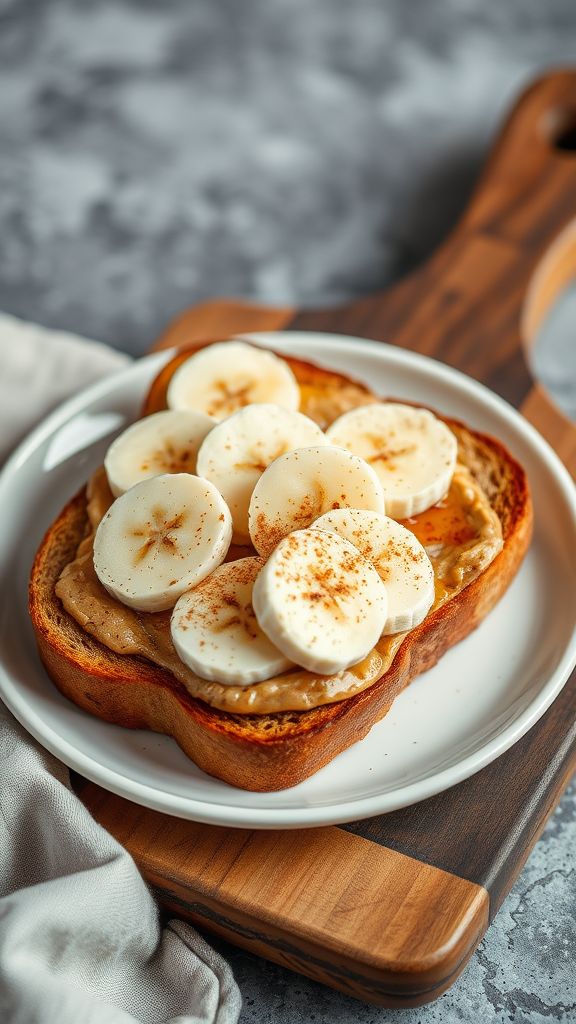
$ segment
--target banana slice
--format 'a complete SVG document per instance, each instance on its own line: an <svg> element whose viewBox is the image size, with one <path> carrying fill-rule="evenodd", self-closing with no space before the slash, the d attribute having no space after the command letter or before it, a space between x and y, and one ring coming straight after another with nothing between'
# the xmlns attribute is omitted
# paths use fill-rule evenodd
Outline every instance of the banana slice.
<svg viewBox="0 0 576 1024"><path fill-rule="evenodd" d="M204 412L220 421L248 404L269 402L291 410L298 410L300 403L300 389L292 371L286 362L272 353L240 341L212 344L194 354L180 366L171 379L167 392L167 403L170 409L194 409Z"/></svg>
<svg viewBox="0 0 576 1024"><path fill-rule="evenodd" d="M192 411L178 411L168 410L151 415L133 424L113 441L107 451L104 463L110 488L114 496L118 497L140 481L158 475L169 473L195 473L198 450L204 439L217 422L204 413Z"/></svg>
<svg viewBox="0 0 576 1024"><path fill-rule="evenodd" d="M388 614L383 630L384 635L410 630L423 621L433 603L435 595L434 573L432 564L424 548L410 530L388 517L369 511L353 509L336 509L325 514L315 521L314 528L334 532L354 545L373 565L386 586L388 598Z"/></svg>
<svg viewBox="0 0 576 1024"><path fill-rule="evenodd" d="M173 606L182 593L196 585L224 560L231 541L232 529L231 515L221 495L210 482L189 474L169 474L155 477L137 484L113 503L97 529L94 542L94 568L101 583L117 599L130 607L144 611L163 611Z"/></svg>
<svg viewBox="0 0 576 1024"><path fill-rule="evenodd" d="M427 410L392 402L363 406L345 413L330 426L326 433L330 443L343 447L362 457L375 469L383 486L387 514L396 519L406 518L424 511L442 498L447 492L456 466L457 448L456 438L446 425Z"/></svg>
<svg viewBox="0 0 576 1024"><path fill-rule="evenodd" d="M384 501L382 487L374 470L360 458L341 448L325 445L297 449L277 458L264 472L255 486L249 506L249 530L253 545L261 556L267 557L282 538L293 531L307 527L326 511L340 507L364 508L384 513Z"/></svg>
<svg viewBox="0 0 576 1024"><path fill-rule="evenodd" d="M266 468L279 456L299 447L327 444L324 433L316 423L300 413L288 410L272 404L253 404L239 411L217 425L205 439L198 454L197 473L213 482L226 501L232 513L235 543L250 543L248 520L248 512L251 495L258 480Z"/></svg>
<svg viewBox="0 0 576 1024"><path fill-rule="evenodd" d="M375 569L352 544L335 534L312 528L292 532L279 543L257 577L253 587L252 602L260 626L274 645L295 663L311 671L333 675L361 661L380 638L387 616L387 591Z"/></svg>
<svg viewBox="0 0 576 1024"><path fill-rule="evenodd" d="M171 620L171 636L179 658L202 678L230 685L247 685L268 679L292 667L292 663L276 648L262 631L257 621L252 605L253 584L264 563L258 557L248 557L222 565L191 591L180 597L174 609Z"/></svg>

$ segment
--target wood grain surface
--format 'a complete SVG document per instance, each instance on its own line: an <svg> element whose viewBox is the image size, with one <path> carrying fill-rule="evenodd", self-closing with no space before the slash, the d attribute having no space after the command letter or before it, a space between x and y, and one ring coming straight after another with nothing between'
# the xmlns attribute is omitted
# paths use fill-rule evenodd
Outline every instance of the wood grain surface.
<svg viewBox="0 0 576 1024"><path fill-rule="evenodd" d="M421 1004L438 996L459 974L521 868L576 765L576 673L547 713L519 743L480 773L443 794L401 811L336 828L266 833L228 830L167 819L82 782L82 797L96 817L126 845L166 906L236 943L361 998L389 1006ZM522 96L501 132L466 214L440 250L415 273L391 289L331 310L298 312L220 300L187 310L165 331L157 348L249 331L285 329L330 331L382 340L438 358L482 381L520 409L552 444L572 473L576 473L576 430L530 374L530 350L540 326L561 289L576 272L576 153L565 147L576 124L576 72L566 70L542 77Z"/></svg>
<svg viewBox="0 0 576 1024"><path fill-rule="evenodd" d="M334 827L295 831L227 829L171 819L105 793L92 783L86 783L81 795L97 819L128 848L164 905L242 946L358 996L379 1001L391 999L398 1004L425 1001L431 992L442 992L461 969L487 926L488 897L484 888Z"/></svg>

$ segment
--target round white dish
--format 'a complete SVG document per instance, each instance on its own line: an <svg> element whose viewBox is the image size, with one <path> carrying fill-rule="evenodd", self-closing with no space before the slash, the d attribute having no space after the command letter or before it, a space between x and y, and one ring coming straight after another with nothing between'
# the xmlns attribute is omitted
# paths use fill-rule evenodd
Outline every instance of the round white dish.
<svg viewBox="0 0 576 1024"><path fill-rule="evenodd" d="M397 809L443 791L481 769L515 743L547 709L567 679L576 660L574 597L576 590L576 496L569 475L541 436L501 399L471 379L435 361L379 343L339 336L307 333L269 333L250 336L252 341L343 371L369 383L378 393L429 405L499 438L527 469L535 506L535 538L522 568L506 595L477 631L446 654L434 669L417 679L398 698L388 716L365 737L306 782L288 790L265 794L240 791L201 772L168 737L112 726L86 714L59 694L40 664L27 611L27 581L33 557L44 530L100 461L113 436L137 415L146 388L170 354L152 355L85 391L52 414L18 449L0 477L0 572L5 594L0 613L0 695L21 723L49 750L89 779L133 801L181 817L220 825L257 828L297 828L339 823Z"/></svg>

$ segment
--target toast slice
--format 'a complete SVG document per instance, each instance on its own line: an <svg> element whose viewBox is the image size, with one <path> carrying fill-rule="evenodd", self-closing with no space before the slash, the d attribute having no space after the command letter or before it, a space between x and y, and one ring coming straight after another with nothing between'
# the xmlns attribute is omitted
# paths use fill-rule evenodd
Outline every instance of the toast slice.
<svg viewBox="0 0 576 1024"><path fill-rule="evenodd" d="M364 737L375 723L386 715L398 693L415 677L433 666L444 653L478 626L512 582L527 549L532 531L532 508L525 472L497 440L474 432L462 424L446 420L458 436L460 455L484 492L502 525L503 549L482 573L450 600L435 609L405 637L389 669L368 688L344 700L305 711L255 715L227 713L193 697L171 673L138 656L114 653L86 632L64 609L55 593L55 585L64 567L74 559L78 546L89 531L85 490L74 496L48 530L35 559L30 582L30 611L42 661L59 690L83 709L103 719L129 728L145 728L170 735L200 768L234 786L252 791L272 791L291 787L318 771L346 748ZM340 375L283 356L294 369L304 395L313 396L319 421L338 395L344 409L374 399L368 389ZM190 349L178 354L157 377L144 404L144 414L164 409L167 383L179 363L191 353Z"/></svg>

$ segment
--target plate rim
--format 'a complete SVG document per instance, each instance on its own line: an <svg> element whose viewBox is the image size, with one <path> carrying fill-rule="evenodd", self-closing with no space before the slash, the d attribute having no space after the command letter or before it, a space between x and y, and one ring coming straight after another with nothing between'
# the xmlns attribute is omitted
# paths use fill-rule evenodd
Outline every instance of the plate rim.
<svg viewBox="0 0 576 1024"><path fill-rule="evenodd" d="M394 810L422 801L455 785L481 770L521 739L546 711L564 686L576 662L576 627L556 668L518 718L477 750L449 766L426 777L384 793L362 797L342 803L311 807L258 808L187 797L167 792L154 784L140 782L117 768L112 769L85 754L41 719L22 696L0 656L0 697L21 724L44 747L70 767L109 791L157 811L207 824L258 829L319 827L353 821ZM357 351L361 346L371 355L382 354L403 368L418 368L460 392L468 393L501 417L527 441L555 478L572 516L572 524L576 535L576 491L569 473L558 456L537 430L503 399L484 385L458 370L427 356L378 341L346 335L315 332L266 331L237 335L261 345L272 344L280 338L296 342L296 350L309 339L339 348L346 356L352 343ZM106 376L59 405L22 441L7 461L0 475L0 493L9 487L12 476L25 465L31 453L69 419L145 366L159 369L175 351L171 349L148 355Z"/></svg>

